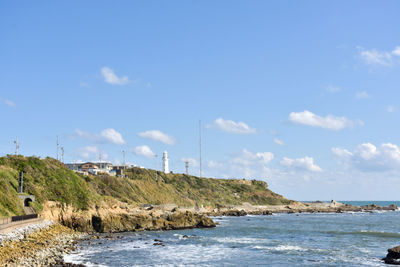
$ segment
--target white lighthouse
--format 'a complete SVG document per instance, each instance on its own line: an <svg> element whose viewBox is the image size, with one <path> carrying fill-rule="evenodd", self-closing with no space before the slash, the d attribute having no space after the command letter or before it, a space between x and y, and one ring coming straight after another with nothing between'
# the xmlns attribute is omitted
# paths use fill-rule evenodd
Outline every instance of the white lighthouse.
<svg viewBox="0 0 400 267"><path fill-rule="evenodd" d="M163 167L164 173L169 173L169 165L168 160L169 162L168 155L167 151L164 151L163 154Z"/></svg>

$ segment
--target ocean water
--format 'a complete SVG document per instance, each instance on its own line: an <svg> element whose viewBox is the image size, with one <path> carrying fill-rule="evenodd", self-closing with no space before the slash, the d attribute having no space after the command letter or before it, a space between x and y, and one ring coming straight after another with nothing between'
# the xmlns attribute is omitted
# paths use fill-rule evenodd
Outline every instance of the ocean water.
<svg viewBox="0 0 400 267"><path fill-rule="evenodd" d="M83 263L89 266L264 266L385 266L380 259L385 256L388 248L400 245L400 211L392 212L355 213L295 214L280 214L269 216L213 217L219 224L216 228L208 229L197 229L173 231L158 231L112 234L117 239L102 239L81 242L77 250L72 254L65 256L65 262ZM154 245L154 239L162 240L164 246Z"/></svg>

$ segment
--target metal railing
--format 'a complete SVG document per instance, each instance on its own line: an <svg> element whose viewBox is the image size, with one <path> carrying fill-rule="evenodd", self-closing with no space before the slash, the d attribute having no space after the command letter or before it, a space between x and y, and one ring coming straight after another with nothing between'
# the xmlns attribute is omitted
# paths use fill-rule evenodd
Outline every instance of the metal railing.
<svg viewBox="0 0 400 267"><path fill-rule="evenodd" d="M32 219L38 218L38 214L30 214L28 215L14 216L6 218L0 218L0 225L8 224L8 223L20 221Z"/></svg>
<svg viewBox="0 0 400 267"><path fill-rule="evenodd" d="M15 216L11 217L11 221L13 222L25 220L31 219L38 218L38 214L31 214L27 215Z"/></svg>
<svg viewBox="0 0 400 267"><path fill-rule="evenodd" d="M10 223L11 221L11 217L7 217L9 218L0 218L0 225Z"/></svg>

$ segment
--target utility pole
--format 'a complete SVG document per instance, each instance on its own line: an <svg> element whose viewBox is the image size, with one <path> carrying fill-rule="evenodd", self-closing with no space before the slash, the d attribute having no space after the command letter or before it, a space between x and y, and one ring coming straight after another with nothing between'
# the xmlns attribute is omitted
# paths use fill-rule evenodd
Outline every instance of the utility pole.
<svg viewBox="0 0 400 267"><path fill-rule="evenodd" d="M157 164L158 166L157 161L157 155L155 155L155 179L156 183L158 179L157 170Z"/></svg>
<svg viewBox="0 0 400 267"><path fill-rule="evenodd" d="M56 137L57 152L57 160L59 160L59 145L58 134Z"/></svg>
<svg viewBox="0 0 400 267"><path fill-rule="evenodd" d="M185 161L186 175L189 175L189 161Z"/></svg>
<svg viewBox="0 0 400 267"><path fill-rule="evenodd" d="M64 163L64 147L61 147L62 155L62 163Z"/></svg>
<svg viewBox="0 0 400 267"><path fill-rule="evenodd" d="M126 161L126 155L125 150L122 150L123 158L123 169L122 173L123 171L122 176L123 177L125 177Z"/></svg>
<svg viewBox="0 0 400 267"><path fill-rule="evenodd" d="M126 154L125 150L122 150L123 158L123 164L125 170L126 161L125 160Z"/></svg>
<svg viewBox="0 0 400 267"><path fill-rule="evenodd" d="M19 144L18 141L18 137L17 136L15 142L14 140L15 147L16 145L15 150L15 155L18 155Z"/></svg>
<svg viewBox="0 0 400 267"><path fill-rule="evenodd" d="M202 178L202 143L201 128L201 120L199 120L199 140L200 154L200 158L199 162L200 166L200 178Z"/></svg>

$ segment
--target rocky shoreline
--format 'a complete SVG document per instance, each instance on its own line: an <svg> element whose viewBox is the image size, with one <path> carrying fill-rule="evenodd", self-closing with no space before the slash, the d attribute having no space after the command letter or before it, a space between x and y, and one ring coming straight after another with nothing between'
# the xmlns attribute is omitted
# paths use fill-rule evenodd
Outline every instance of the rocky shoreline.
<svg viewBox="0 0 400 267"><path fill-rule="evenodd" d="M77 214L74 216L68 216L64 213L61 214L57 223L49 221L20 228L11 233L4 235L0 235L0 266L85 266L83 265L77 265L63 261L63 256L74 250L79 239L90 238L99 238L99 235L87 235L90 233L111 233L131 231L160 230L173 230L193 228L206 228L215 227L216 225L212 219L202 214L193 213L188 211L182 212L177 210L169 211L154 210L150 209L137 214L115 213L98 213L89 217L87 213Z"/></svg>
<svg viewBox="0 0 400 267"><path fill-rule="evenodd" d="M225 207L203 212L209 216L234 216L257 215L271 215L274 213L332 213L355 212L363 212L386 211L395 211L400 209L394 204L384 207L374 204L362 206L354 206L347 204L340 203L335 201L327 202L322 202L318 201L316 202L307 203L297 202L290 205L260 206L256 206L244 203L240 206Z"/></svg>
<svg viewBox="0 0 400 267"><path fill-rule="evenodd" d="M325 212L365 212L398 210L397 206L393 205L386 207L371 205L359 207L344 204L333 201L329 203L320 202L306 203L299 203L283 206L255 206L245 203L240 206L225 207L217 209L209 209L150 206L143 208L130 209L129 207L105 207L83 212L76 212L67 207L62 207L50 203L44 211L44 215L54 221L45 221L41 223L18 229L12 233L5 235L0 235L0 266L84 266L63 262L63 255L73 251L78 239L89 238L100 238L96 235L88 236L89 233L111 233L133 231L158 230L172 230L192 228L204 228L215 227L216 223L207 216L234 216L257 215L271 215L275 213L297 213L308 212L312 213ZM397 253L389 250L389 255L383 260L388 263L395 264L399 261L391 256Z"/></svg>
<svg viewBox="0 0 400 267"><path fill-rule="evenodd" d="M59 224L50 223L43 225L44 224L33 225L23 230L19 230L19 234L17 238L14 239L4 238L0 245L0 266L55 266L63 256L65 254L73 250L78 239L84 235Z"/></svg>

